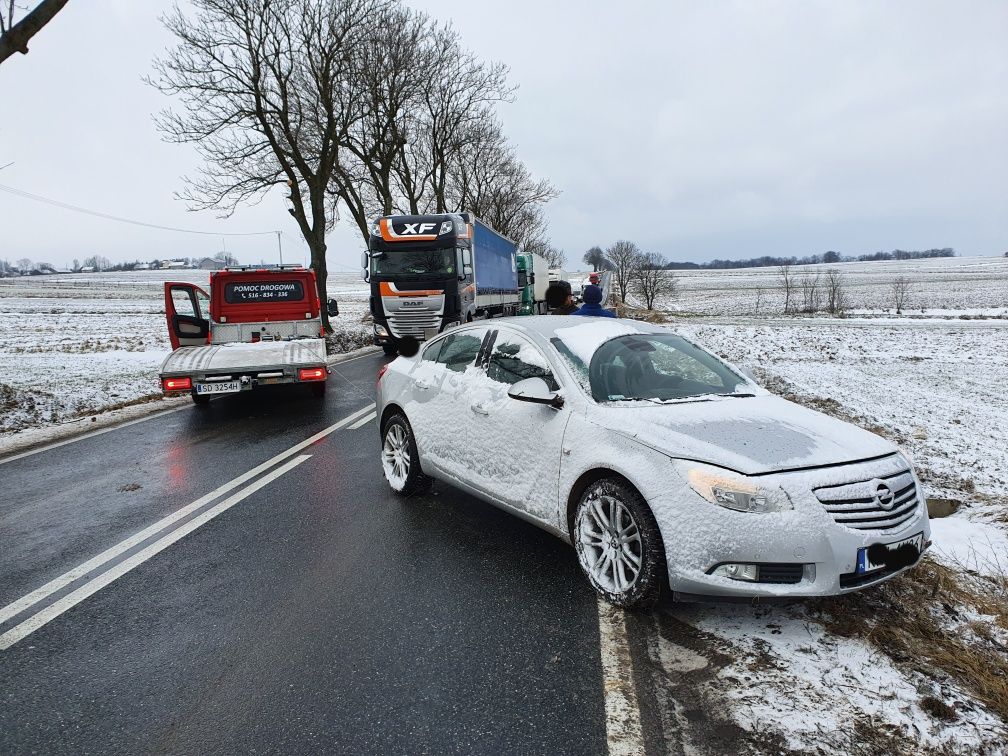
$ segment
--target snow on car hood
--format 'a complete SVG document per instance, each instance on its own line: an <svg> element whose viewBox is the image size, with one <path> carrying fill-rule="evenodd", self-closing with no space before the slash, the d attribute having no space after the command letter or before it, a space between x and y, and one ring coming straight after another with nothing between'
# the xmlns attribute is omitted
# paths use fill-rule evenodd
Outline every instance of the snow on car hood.
<svg viewBox="0 0 1008 756"><path fill-rule="evenodd" d="M629 436L650 447L676 458L695 460L731 469L744 474L756 474L857 461L896 452L898 447L878 436L853 425L771 395L740 398L715 398L711 400L657 406L640 404L593 408L588 415L592 421L614 432Z"/></svg>

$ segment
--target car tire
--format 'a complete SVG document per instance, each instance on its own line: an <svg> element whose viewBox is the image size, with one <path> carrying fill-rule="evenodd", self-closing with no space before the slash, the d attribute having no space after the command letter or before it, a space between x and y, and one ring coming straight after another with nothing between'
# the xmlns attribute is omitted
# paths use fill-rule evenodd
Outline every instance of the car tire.
<svg viewBox="0 0 1008 756"><path fill-rule="evenodd" d="M398 350L395 344L386 344L382 346L383 351L386 356L395 356L398 354Z"/></svg>
<svg viewBox="0 0 1008 756"><path fill-rule="evenodd" d="M404 497L429 491L433 480L422 472L415 440L409 422L403 414L397 412L389 417L384 424L381 435L381 466L386 479L394 493Z"/></svg>
<svg viewBox="0 0 1008 756"><path fill-rule="evenodd" d="M196 393L195 387L189 391L192 399L195 405L204 406L210 402L210 396Z"/></svg>
<svg viewBox="0 0 1008 756"><path fill-rule="evenodd" d="M614 477L599 480L589 485L580 498L575 512L572 535L580 567L595 590L610 603L631 610L646 610L658 602L668 582L667 564L663 541L653 514L642 496L624 480Z"/></svg>

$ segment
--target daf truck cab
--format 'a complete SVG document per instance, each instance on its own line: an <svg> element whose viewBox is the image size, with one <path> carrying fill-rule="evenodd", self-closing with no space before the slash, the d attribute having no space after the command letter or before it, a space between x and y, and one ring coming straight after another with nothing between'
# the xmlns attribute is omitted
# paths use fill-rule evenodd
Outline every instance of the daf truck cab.
<svg viewBox="0 0 1008 756"><path fill-rule="evenodd" d="M433 337L448 327L482 317L518 314L521 303L519 288L516 245L468 212L442 214L389 216L379 218L372 223L367 251L362 255L363 276L370 284L370 308L374 324L374 342L390 355L397 353L399 340L408 337L421 341Z"/></svg>

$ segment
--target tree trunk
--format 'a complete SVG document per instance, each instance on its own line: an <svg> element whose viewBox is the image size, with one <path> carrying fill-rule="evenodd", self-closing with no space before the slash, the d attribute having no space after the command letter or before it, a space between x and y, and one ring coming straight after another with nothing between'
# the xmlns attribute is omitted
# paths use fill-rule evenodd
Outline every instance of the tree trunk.
<svg viewBox="0 0 1008 756"><path fill-rule="evenodd" d="M333 333L327 310L328 295L326 290L327 280L326 252L327 246L324 239L313 238L308 241L311 253L311 265L315 273L318 296L321 304L321 318L324 330L327 335Z"/></svg>

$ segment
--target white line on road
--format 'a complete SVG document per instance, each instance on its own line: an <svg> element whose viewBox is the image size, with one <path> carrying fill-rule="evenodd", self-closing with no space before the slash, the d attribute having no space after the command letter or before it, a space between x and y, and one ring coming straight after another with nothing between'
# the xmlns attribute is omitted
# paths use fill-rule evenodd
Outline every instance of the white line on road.
<svg viewBox="0 0 1008 756"><path fill-rule="evenodd" d="M312 455L299 455L171 532L146 547L35 614L0 636L0 651L6 649L160 552L292 469L309 459Z"/></svg>
<svg viewBox="0 0 1008 756"><path fill-rule="evenodd" d="M599 598L598 607L601 659L602 663L607 739L607 751L610 756L634 756L644 753L644 749L639 707L632 675L632 665L623 610Z"/></svg>
<svg viewBox="0 0 1008 756"><path fill-rule="evenodd" d="M120 555L128 551L167 527L184 518L226 493L242 485L266 470L352 422L363 414L373 411L374 405L369 404L321 431L275 456L153 524L56 578L18 600L0 609L0 624L27 609Z"/></svg>
<svg viewBox="0 0 1008 756"><path fill-rule="evenodd" d="M349 426L347 430L355 430L365 425L376 418L376 412L373 412Z"/></svg>
<svg viewBox="0 0 1008 756"><path fill-rule="evenodd" d="M183 406L157 412L153 414L130 420L93 431L87 432L56 442L48 444L0 459L0 465L56 448L79 441L97 436L133 425L180 411L188 408L188 404Z"/></svg>

